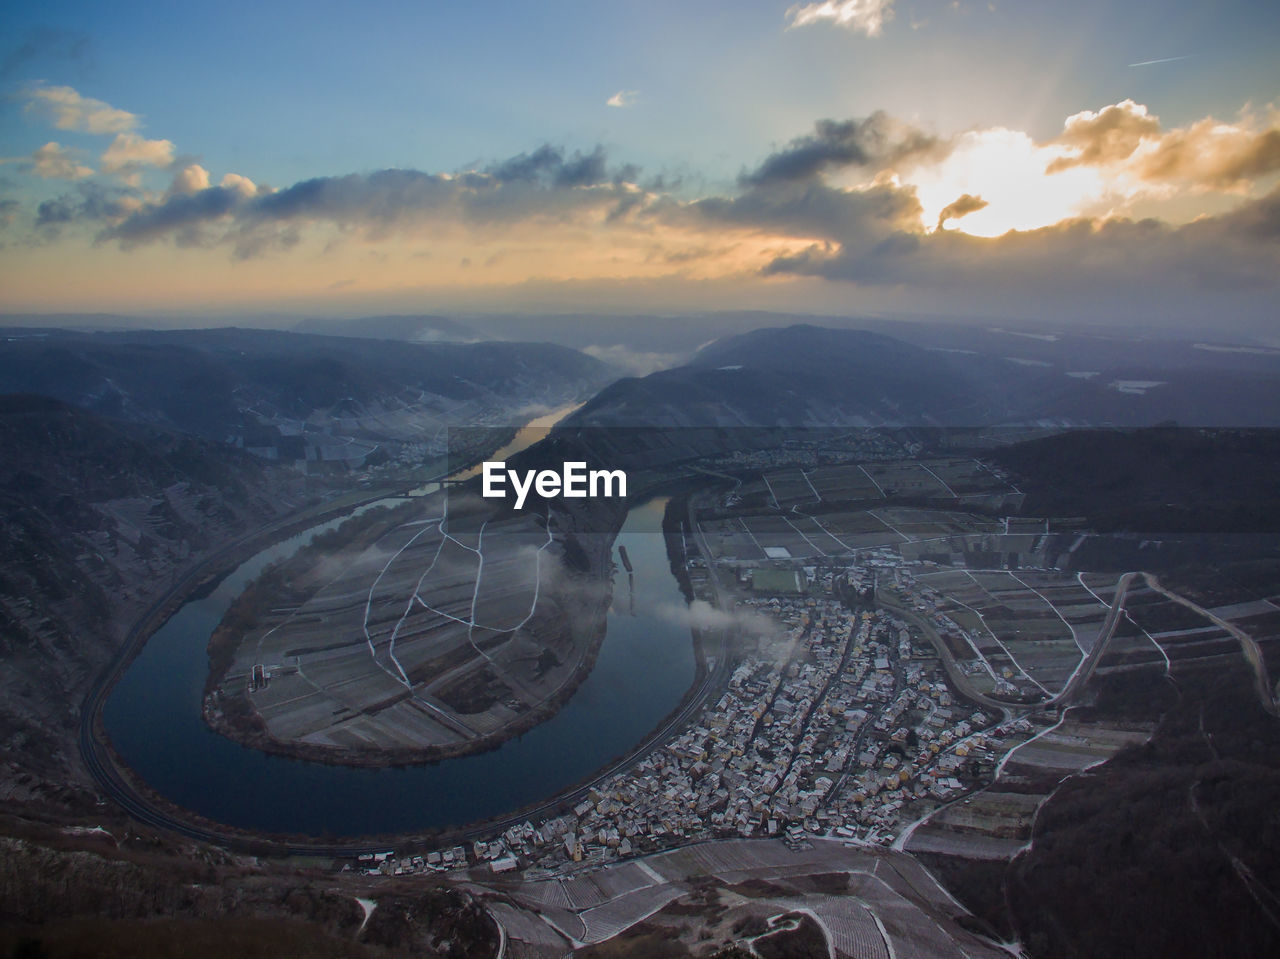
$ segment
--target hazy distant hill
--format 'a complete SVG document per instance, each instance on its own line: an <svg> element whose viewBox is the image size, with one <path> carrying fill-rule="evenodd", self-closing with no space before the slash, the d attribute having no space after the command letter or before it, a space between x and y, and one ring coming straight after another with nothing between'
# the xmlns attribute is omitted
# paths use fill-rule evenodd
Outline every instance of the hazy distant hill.
<svg viewBox="0 0 1280 959"><path fill-rule="evenodd" d="M1183 425L1224 426L1280 426L1280 359L1262 354L1236 354L1198 350L1187 344L1151 347L1152 363L1136 342L1130 349L1091 349L1073 340L1054 353L1056 340L1033 339L1035 358L959 347L921 347L877 332L798 325L731 336L703 348L684 366L618 382L602 391L574 417L579 425L719 426L873 426L896 425L974 426L1009 424L1146 426L1174 420ZM992 350L990 330L976 339ZM1080 360L1093 365L1079 370Z"/></svg>
<svg viewBox="0 0 1280 959"><path fill-rule="evenodd" d="M376 448L421 442L451 425L480 423L490 425L518 422L530 408L552 408L583 399L614 377L609 366L567 347L533 343L423 344L232 328L214 330L111 333L31 332L0 341L0 391L45 394L112 417L164 426L240 445L276 459L359 462Z"/></svg>
<svg viewBox="0 0 1280 959"><path fill-rule="evenodd" d="M306 501L302 477L225 446L175 432L113 422L44 396L0 395L0 662L0 759L44 772L65 770L70 760L79 704L89 681L117 647L127 623L157 598L181 570L226 541L294 509Z"/></svg>
<svg viewBox="0 0 1280 959"><path fill-rule="evenodd" d="M638 424L668 426L958 425L992 421L1000 395L1010 384L993 389L948 355L916 347L877 333L800 325L781 329L759 330L721 340L701 350L688 365L613 384L588 403L574 419L588 425ZM1010 371L1015 385L1027 377L1021 370Z"/></svg>
<svg viewBox="0 0 1280 959"><path fill-rule="evenodd" d="M429 315L385 315L354 318L308 318L292 326L294 332L337 336L421 342L449 342L470 343L487 339L482 334L463 324L445 317Z"/></svg>

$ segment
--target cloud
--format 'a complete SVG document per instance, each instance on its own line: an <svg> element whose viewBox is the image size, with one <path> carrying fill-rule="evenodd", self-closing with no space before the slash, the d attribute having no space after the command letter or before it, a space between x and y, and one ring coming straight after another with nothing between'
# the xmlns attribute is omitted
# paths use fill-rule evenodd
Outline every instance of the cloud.
<svg viewBox="0 0 1280 959"><path fill-rule="evenodd" d="M494 225L547 218L565 222L582 213L605 217L636 190L624 177L635 175L632 166L610 172L603 148L569 154L557 148L545 146L478 170L455 174L434 174L393 168L366 174L311 178L276 191L262 191L247 178L229 173L218 187L209 186L202 167L189 166L174 179L175 187L161 199L150 202L101 232L98 238L135 246L171 237L185 243L211 244L224 240L233 244L240 257L297 243L296 231L283 240L278 228L324 222L378 239L393 233L451 224ZM227 229L220 237L199 231L220 224ZM156 158L169 155L157 149Z"/></svg>
<svg viewBox="0 0 1280 959"><path fill-rule="evenodd" d="M148 167L166 169L176 165L173 143L166 139L147 139L137 133L141 118L135 114L115 108L102 101L83 96L72 87L38 84L23 91L26 113L42 116L58 128L101 135L114 135L100 159L102 172L116 175L131 185L138 185L142 170ZM31 171L41 176L75 178L91 175L93 170L72 162L55 142L44 146L45 155L36 159ZM186 171L199 166L188 163L179 178L192 176ZM175 181L180 188L188 181Z"/></svg>
<svg viewBox="0 0 1280 959"><path fill-rule="evenodd" d="M824 0L824 2L797 4L789 8L786 13L790 28L826 23L864 34L869 37L879 36L884 24L893 17L894 0Z"/></svg>
<svg viewBox="0 0 1280 959"><path fill-rule="evenodd" d="M40 203L37 208L36 227L46 237L56 233L63 226L81 222L116 222L138 210L143 203L137 191L127 188L107 188L93 181L79 183L74 191Z"/></svg>
<svg viewBox="0 0 1280 959"><path fill-rule="evenodd" d="M223 177L220 184L223 188L233 190L246 199L257 194L261 188L248 178L237 173L226 173Z"/></svg>
<svg viewBox="0 0 1280 959"><path fill-rule="evenodd" d="M1176 226L1156 220L1080 218L1029 231L1013 231L992 239L948 229L929 234L898 232L870 248L857 242L813 246L799 255L776 258L767 269L767 273L813 276L868 285L902 285L946 291L948 296L1063 297L1081 305L1095 299L1141 303L1184 291L1226 291L1273 286L1280 273L1280 193L1280 189L1261 199L1249 201L1229 213Z"/></svg>
<svg viewBox="0 0 1280 959"><path fill-rule="evenodd" d="M119 133L101 156L102 169L106 172L129 175L146 166L168 168L174 161L174 146L171 141L162 139L149 140L132 133Z"/></svg>
<svg viewBox="0 0 1280 959"><path fill-rule="evenodd" d="M1075 166L1115 162L1129 158L1146 138L1160 135L1159 119L1149 114L1146 106L1127 99L1117 104L1107 106L1096 112L1086 110L1069 117L1064 124L1064 131L1054 142L1074 151L1069 155L1060 157L1048 165L1046 173L1053 174Z"/></svg>
<svg viewBox="0 0 1280 959"><path fill-rule="evenodd" d="M660 605L657 610L659 616L671 622L702 630L736 628L751 636L776 636L779 632L779 624L768 616L752 611L737 609L728 612L715 607L703 600L697 599L686 607L668 603Z"/></svg>
<svg viewBox="0 0 1280 959"><path fill-rule="evenodd" d="M1164 131L1157 116L1150 114L1147 107L1128 99L1095 111L1084 111L1067 118L1062 134L1049 143L1069 151L1046 166L1046 173L1052 174L1080 166L1110 167L1145 183L1179 181L1208 189L1230 189L1280 170L1280 114L1272 108L1264 122L1248 116L1234 123L1225 123L1208 116L1185 127Z"/></svg>
<svg viewBox="0 0 1280 959"><path fill-rule="evenodd" d="M928 232L916 186L883 170L870 181L846 189L829 182L831 173L853 164L872 170L919 151L921 163L911 171L922 184L948 168L963 140L942 144L911 131L893 137L882 134L893 125L874 116L865 121L827 122L768 158L757 170L740 178L738 195L702 199L671 210L668 203L654 205L670 220L689 215L809 243L777 254L761 270L765 276L813 277L860 286L928 291L973 303L1052 296L1070 302L1150 302L1171 295L1274 288L1280 273L1280 190L1241 204L1234 211L1181 224L1107 216L1073 216L1036 228L979 237L957 229ZM1165 182L1177 178L1200 188L1235 186L1280 168L1280 136L1273 113L1268 125L1248 120L1226 125L1208 119L1165 133L1142 105L1127 101L1099 111L1078 114L1067 122L1062 139L1041 146L1024 137L1026 150L995 149L1013 134L1005 131L968 159L1031 162L1040 181L1053 145L1083 168L1117 167L1114 178L1090 173L1100 189L1128 189L1125 178ZM953 189L938 205L937 226L991 206L986 191ZM997 176L1019 178L1022 168L997 166ZM1057 173L1041 189L1057 185L1064 173ZM940 180L929 187L934 194L944 185Z"/></svg>
<svg viewBox="0 0 1280 959"><path fill-rule="evenodd" d="M102 101L81 96L76 90L68 86L53 86L39 85L25 90L26 111L44 117L57 128L95 134L125 134L137 128L140 119L137 115L117 109Z"/></svg>
<svg viewBox="0 0 1280 959"><path fill-rule="evenodd" d="M811 179L831 169L853 166L879 169L913 156L940 150L941 146L937 138L900 122L880 110L866 118L841 121L824 119L817 122L813 133L796 138L785 147L766 158L757 169L741 177L745 183L758 185L771 181L791 181Z"/></svg>
<svg viewBox="0 0 1280 959"><path fill-rule="evenodd" d="M562 149L545 145L530 154L521 154L486 169L488 176L499 182L540 183L556 187L574 187L595 185L607 180L605 155L602 147L597 146L589 155L576 152L569 158Z"/></svg>
<svg viewBox="0 0 1280 959"><path fill-rule="evenodd" d="M1217 228L1265 243L1280 243L1280 186L1259 200L1248 202L1215 220L1196 221L1190 225L1211 231Z"/></svg>
<svg viewBox="0 0 1280 959"><path fill-rule="evenodd" d="M210 183L208 171L197 164L191 164L182 168L175 176L168 191L170 195L181 194L192 194L209 188Z"/></svg>
<svg viewBox="0 0 1280 959"><path fill-rule="evenodd" d="M75 161L71 154L56 142L51 141L33 152L31 172L42 178L51 179L81 179L92 175L94 171L89 167Z"/></svg>
<svg viewBox="0 0 1280 959"><path fill-rule="evenodd" d="M980 197L965 193L950 204L943 208L938 217L936 228L941 230L945 222L951 219L956 219L985 208L990 204Z"/></svg>
<svg viewBox="0 0 1280 959"><path fill-rule="evenodd" d="M626 371L628 375L644 376L656 371L675 367L688 358L686 354L634 350L623 343L604 345L594 344L582 348L582 352L611 365L618 367Z"/></svg>
<svg viewBox="0 0 1280 959"><path fill-rule="evenodd" d="M104 231L99 238L120 241L121 245L127 248L151 241L166 235L175 235L181 244L197 245L197 235L194 231L205 225L231 215L242 202L242 195L236 190L219 186L206 188L192 193L172 193L163 202L146 204L128 213L127 217Z"/></svg>
<svg viewBox="0 0 1280 959"><path fill-rule="evenodd" d="M23 171L44 179L56 179L77 180L91 176L94 171L76 160L74 154L56 142L51 141L33 151L29 157L0 158L0 163L17 165Z"/></svg>
<svg viewBox="0 0 1280 959"><path fill-rule="evenodd" d="M218 182L198 163L178 160L167 192L73 190L37 208L40 236L82 222L99 241L130 249L154 243L220 248L243 260L310 242L325 252L410 236L435 257L430 268L414 261L413 281L470 290L506 282L515 297L520 283L632 285L745 281L743 288L812 291L830 281L827 303L858 286L874 297L929 296L977 310L990 303L1176 303L1183 312L1235 289L1273 291L1280 276L1280 194L1238 203L1234 210L1182 224L1121 217L1135 184L1157 184L1145 196L1175 199L1180 216L1189 215L1185 198L1220 182L1234 189L1276 167L1273 120L1207 121L1166 132L1141 104L1127 101L1069 118L1059 139L1037 142L1021 131L984 130L940 140L880 112L864 119L824 120L741 175L732 189L691 199L655 181L642 187L635 167L617 164L600 148L575 151L549 145L451 174L397 169L306 179L274 191L230 172ZM593 353L638 372L668 364L666 356L623 354L601 337ZM344 271L367 267L368 250L331 255ZM1047 177L1046 166L1063 157L1073 162ZM474 263L468 280L455 265L466 259ZM397 243L373 252L395 258ZM372 272L358 281L362 290L372 289ZM157 163L173 154L162 147L153 153ZM1059 198L1036 206L1041 193ZM959 229L940 229L962 217Z"/></svg>
<svg viewBox="0 0 1280 959"><path fill-rule="evenodd" d="M463 188L446 176L411 170L389 169L372 173L308 179L273 193L243 208L246 219L285 221L314 218L344 224L366 223L387 225L416 219L444 209L457 191Z"/></svg>
<svg viewBox="0 0 1280 959"><path fill-rule="evenodd" d="M1268 129L1256 130L1244 124L1225 124L1206 118L1185 128L1172 130L1147 148L1137 151L1137 168L1139 175L1148 180L1181 180L1213 188L1229 188L1280 171L1280 118L1273 114Z"/></svg>
<svg viewBox="0 0 1280 959"><path fill-rule="evenodd" d="M606 105L611 107L620 108L630 107L634 105L638 96L638 91L620 90L606 100Z"/></svg>
<svg viewBox="0 0 1280 959"><path fill-rule="evenodd" d="M751 187L734 198L715 197L697 201L669 214L677 222L692 215L712 224L724 224L866 249L898 233L918 229L922 212L913 190L886 183L876 184L866 189L846 190L817 183L769 183Z"/></svg>

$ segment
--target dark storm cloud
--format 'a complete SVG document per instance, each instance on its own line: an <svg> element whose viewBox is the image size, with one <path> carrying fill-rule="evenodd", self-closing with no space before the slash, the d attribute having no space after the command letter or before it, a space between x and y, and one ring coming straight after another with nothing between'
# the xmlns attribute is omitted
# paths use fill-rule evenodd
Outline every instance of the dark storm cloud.
<svg viewBox="0 0 1280 959"><path fill-rule="evenodd" d="M784 148L767 157L756 170L742 175L741 180L744 185L766 185L771 183L810 180L829 170L852 166L882 168L910 156L938 150L941 145L936 138L899 122L881 110L866 118L841 121L826 119L817 122L813 133L794 139Z"/></svg>

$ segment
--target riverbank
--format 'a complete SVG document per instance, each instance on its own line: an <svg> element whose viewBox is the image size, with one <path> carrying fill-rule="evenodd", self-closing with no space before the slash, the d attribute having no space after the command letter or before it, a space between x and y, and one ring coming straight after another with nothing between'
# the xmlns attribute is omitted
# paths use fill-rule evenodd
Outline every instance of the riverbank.
<svg viewBox="0 0 1280 959"><path fill-rule="evenodd" d="M208 642L211 667L202 706L204 719L213 730L242 745L284 758L359 768L396 767L454 759L495 749L554 717L593 670L604 638L612 591L612 546L626 514L594 509L588 517L556 512L549 522L557 529L570 528L574 523L605 527L582 543L573 537L578 564L569 564L562 555L564 538L558 536L539 565L540 593L529 614L521 644L541 646L555 666L558 683L525 682L521 687L525 708L500 725L455 742L388 748L364 737L358 746L290 740L277 736L258 709L259 697L252 694L248 663L257 655L236 655L243 645L281 630L295 618L313 620L315 615L297 611L309 601L320 602L321 590L336 583L339 594L366 590L360 576L372 576L377 564L347 584L333 569L333 555L357 557L377 548L387 537L403 542L405 527L421 525L420 514L436 512L429 497L370 521L350 520L264 570L231 605ZM414 673L414 685L369 707L371 716L393 704L424 697L420 709L440 711L450 705L440 692L429 693L434 676L421 679ZM380 639L359 638L359 626L348 617L329 624L334 632L321 640L326 651L344 642L368 669L363 647ZM461 660L442 663L440 676L459 668L485 673L497 662L489 652L463 638ZM441 715L461 729L474 728L497 704L480 699L480 707ZM550 653L553 648L572 665L566 667ZM527 698L531 690L544 694L537 701ZM485 557L492 564L497 561L487 548ZM285 665L286 679L294 667Z"/></svg>

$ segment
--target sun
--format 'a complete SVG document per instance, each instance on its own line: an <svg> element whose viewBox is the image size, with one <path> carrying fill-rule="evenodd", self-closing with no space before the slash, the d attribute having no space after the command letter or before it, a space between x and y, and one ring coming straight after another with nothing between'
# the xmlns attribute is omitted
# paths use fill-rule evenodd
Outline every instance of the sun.
<svg viewBox="0 0 1280 959"><path fill-rule="evenodd" d="M923 210L922 219L926 231L942 227L986 237L999 236L1011 230L1032 230L1089 212L1117 188L1095 168L1081 166L1048 175L1045 171L1051 162L1063 155L1061 148L1037 145L1026 133L1000 128L964 133L946 158L933 165L920 167L902 174L902 183L914 186ZM938 219L945 209L964 195L981 199L986 206L941 224Z"/></svg>

